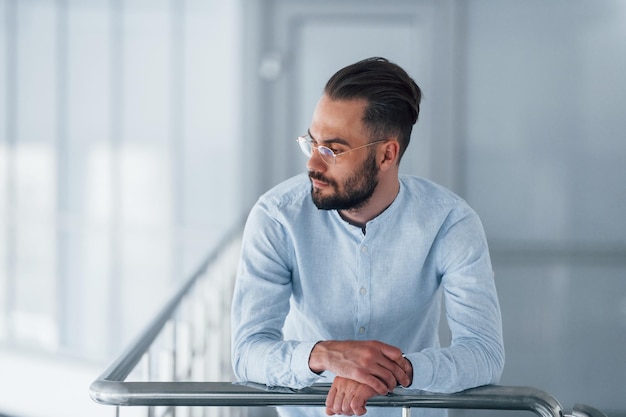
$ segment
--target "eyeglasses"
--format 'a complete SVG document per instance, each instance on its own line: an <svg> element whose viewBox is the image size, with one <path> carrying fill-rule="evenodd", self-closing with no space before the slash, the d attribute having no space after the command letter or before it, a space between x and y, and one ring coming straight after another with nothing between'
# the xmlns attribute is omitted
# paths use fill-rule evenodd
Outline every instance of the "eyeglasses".
<svg viewBox="0 0 626 417"><path fill-rule="evenodd" d="M333 150L325 146L315 144L310 136L308 134L303 136L299 136L297 140L303 153L309 158L313 155L313 150L317 149L318 152L321 158L326 164L331 166L335 164L337 156L343 155L350 152L373 145L379 143L386 142L386 140L381 140L372 142L341 152Z"/></svg>

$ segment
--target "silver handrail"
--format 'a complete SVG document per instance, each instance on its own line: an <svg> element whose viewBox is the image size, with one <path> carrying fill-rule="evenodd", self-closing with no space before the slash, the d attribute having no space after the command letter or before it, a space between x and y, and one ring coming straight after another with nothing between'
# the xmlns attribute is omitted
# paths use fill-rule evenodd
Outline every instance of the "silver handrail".
<svg viewBox="0 0 626 417"><path fill-rule="evenodd" d="M324 406L329 385L317 385L299 390L284 388L271 388L257 384L244 384L225 382L128 382L97 380L91 386L91 396L97 402L102 404L124 406L234 406L242 407L263 406ZM475 388L452 394L441 394L398 389L386 396L376 396L367 401L369 407L433 408L462 409L515 410L531 411L541 417L563 417L562 406L554 397L540 390L531 387L499 386L492 385Z"/></svg>
<svg viewBox="0 0 626 417"><path fill-rule="evenodd" d="M324 406L329 388L328 384L316 385L300 390L249 383L209 382L178 380L175 364L172 381L127 381L128 377L142 359L148 355L151 348L168 323L173 321L182 304L199 280L222 254L222 250L240 234L240 228L228 234L197 270L181 287L136 340L90 386L90 396L97 403L119 407L124 406L172 407L185 406L253 407L266 406ZM404 417L409 417L411 408L433 408L531 411L541 417L563 417L564 413L558 401L548 393L532 387L490 385L471 389L458 393L444 394L402 389L398 388L388 395L374 397L367 401L369 407L402 407ZM574 416L579 417L605 417L601 412L588 406L577 405ZM176 339L176 325L174 325L174 339Z"/></svg>

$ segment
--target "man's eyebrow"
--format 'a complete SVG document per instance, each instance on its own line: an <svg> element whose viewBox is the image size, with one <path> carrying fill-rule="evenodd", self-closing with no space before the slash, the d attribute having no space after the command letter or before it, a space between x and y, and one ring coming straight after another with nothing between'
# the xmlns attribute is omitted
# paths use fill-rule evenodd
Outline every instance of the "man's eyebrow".
<svg viewBox="0 0 626 417"><path fill-rule="evenodd" d="M326 145L331 144L341 144L347 146L351 146L345 139L339 138L333 138L322 141L322 144ZM307 130L308 135L314 142L319 143L311 133L310 130Z"/></svg>

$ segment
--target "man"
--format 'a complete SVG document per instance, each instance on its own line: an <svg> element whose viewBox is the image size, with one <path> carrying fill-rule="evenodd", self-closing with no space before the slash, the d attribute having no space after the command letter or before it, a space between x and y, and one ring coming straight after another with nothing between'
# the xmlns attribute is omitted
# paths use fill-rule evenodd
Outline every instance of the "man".
<svg viewBox="0 0 626 417"><path fill-rule="evenodd" d="M436 184L414 176L399 175L399 162L409 143L412 126L418 119L421 90L402 68L382 58L370 58L341 69L328 82L314 112L308 134L297 139L308 160L308 175L299 175L280 184L261 197L251 211L244 232L240 264L232 307L233 333L233 366L237 379L277 386L300 388L319 382L332 382L325 408L279 408L279 414L287 416L337 414L400 415L400 409L365 408L368 398L386 394L399 385L418 390L452 392L499 381L504 361L500 314L487 245L480 219L462 199ZM442 294L452 336L450 347L439 346L438 331ZM424 413L441 415L442 410L420 410Z"/></svg>

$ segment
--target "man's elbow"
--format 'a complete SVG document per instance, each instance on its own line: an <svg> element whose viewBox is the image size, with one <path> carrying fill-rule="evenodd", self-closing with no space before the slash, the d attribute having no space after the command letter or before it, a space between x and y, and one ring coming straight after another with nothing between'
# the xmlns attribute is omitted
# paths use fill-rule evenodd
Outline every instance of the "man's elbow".
<svg viewBox="0 0 626 417"><path fill-rule="evenodd" d="M505 355L504 348L501 344L498 347L492 350L490 355L488 361L490 371L490 380L486 384L497 384L500 380L503 373L505 361Z"/></svg>

